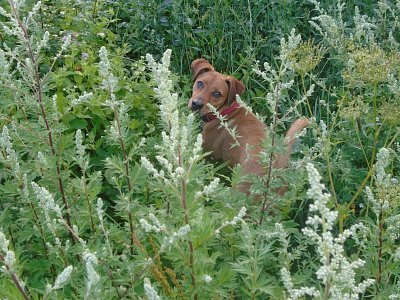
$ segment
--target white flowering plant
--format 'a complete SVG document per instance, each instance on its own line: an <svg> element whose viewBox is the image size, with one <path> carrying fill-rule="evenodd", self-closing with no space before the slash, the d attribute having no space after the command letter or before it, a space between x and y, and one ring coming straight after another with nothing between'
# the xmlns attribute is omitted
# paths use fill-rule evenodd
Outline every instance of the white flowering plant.
<svg viewBox="0 0 400 300"><path fill-rule="evenodd" d="M333 6L317 1L236 1L234 10L230 2L161 0L138 1L39 1L7 0L0 5L0 299L376 299L400 299L400 207L399 193L400 152L399 107L400 7L397 1L364 2L361 7L351 7L344 1L337 1ZM242 178L240 165L231 169L209 158L202 148L201 120L186 107L191 91L190 62L201 56L207 58L221 71L239 78L246 86L246 93L236 99L244 109L251 111L267 125L268 131L261 159L266 171L265 177ZM288 168L278 170L273 168L274 157L286 150L284 136L294 119L304 115L311 121L309 128L297 136ZM250 197L239 193L236 188L244 181L252 182ZM237 133L228 124L222 124L234 137Z"/></svg>

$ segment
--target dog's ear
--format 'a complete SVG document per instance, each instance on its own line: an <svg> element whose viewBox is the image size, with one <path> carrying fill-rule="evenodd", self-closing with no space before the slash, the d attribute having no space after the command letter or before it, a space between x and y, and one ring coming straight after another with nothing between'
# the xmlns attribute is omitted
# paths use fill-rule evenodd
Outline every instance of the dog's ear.
<svg viewBox="0 0 400 300"><path fill-rule="evenodd" d="M229 76L227 76L226 81L228 85L229 89L228 98L227 96L228 105L229 105L236 100L236 95L241 95L245 91L245 87L243 83L237 79L233 77Z"/></svg>
<svg viewBox="0 0 400 300"><path fill-rule="evenodd" d="M196 80L198 76L206 72L212 71L216 70L214 68L207 60L203 59L197 59L193 61L191 65L192 75L192 80Z"/></svg>

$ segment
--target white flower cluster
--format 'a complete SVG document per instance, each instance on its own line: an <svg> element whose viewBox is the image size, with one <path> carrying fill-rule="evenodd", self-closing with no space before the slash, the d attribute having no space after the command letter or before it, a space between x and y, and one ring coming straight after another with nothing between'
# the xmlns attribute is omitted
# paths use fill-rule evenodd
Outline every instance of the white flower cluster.
<svg viewBox="0 0 400 300"><path fill-rule="evenodd" d="M65 285L70 279L73 268L72 266L67 266L57 277L53 286L49 285L46 288L46 295L52 292L53 291L63 288Z"/></svg>
<svg viewBox="0 0 400 300"><path fill-rule="evenodd" d="M389 186L391 183L391 176L390 174L386 174L385 169L390 163L391 159L390 150L389 150L385 148L381 148L378 153L377 155L376 168L375 178L376 180L376 184L380 186L385 187Z"/></svg>
<svg viewBox="0 0 400 300"><path fill-rule="evenodd" d="M12 269L13 266L15 262L15 257L14 252L8 249L9 242L6 238L3 232L0 229L0 252L1 252L5 255L4 257L4 261L5 267L6 265L8 269Z"/></svg>
<svg viewBox="0 0 400 300"><path fill-rule="evenodd" d="M156 291L152 286L150 281L148 278L144 278L144 289L146 296L148 300L159 300L161 299L158 295Z"/></svg>
<svg viewBox="0 0 400 300"><path fill-rule="evenodd" d="M173 82L171 78L171 73L169 69L172 50L168 48L164 53L162 58L161 63L156 63L152 55L148 54L146 56L147 62L148 60L148 65L152 72L153 79L157 86L154 90L157 98L160 102L159 106L160 110L161 118L166 124L168 129L170 130L171 137L175 136L172 131L173 130L179 128L179 116L177 107L178 105L178 93L172 93L173 89Z"/></svg>
<svg viewBox="0 0 400 300"><path fill-rule="evenodd" d="M92 92L86 93L88 92L84 92L83 94L76 99L75 99L71 102L72 106L76 106L89 100L93 95L93 93Z"/></svg>
<svg viewBox="0 0 400 300"><path fill-rule="evenodd" d="M47 31L46 30L41 40L36 46L36 50L35 53L37 58L39 54L42 49L44 49L48 48L48 44L50 33Z"/></svg>
<svg viewBox="0 0 400 300"><path fill-rule="evenodd" d="M108 54L107 50L103 45L100 49L99 54L100 59L99 66L99 73L100 75L103 79L102 83L103 85L103 89L108 91L110 92L110 96L113 97L115 89L117 86L118 81L111 71L111 66L108 58ZM110 99L113 100L115 99Z"/></svg>
<svg viewBox="0 0 400 300"><path fill-rule="evenodd" d="M301 43L302 39L300 34L296 35L296 32L294 28L291 31L287 41L283 38L281 39L280 46L280 58L282 62L287 61L289 61L288 57L292 52L292 51L296 49L300 43Z"/></svg>
<svg viewBox="0 0 400 300"><path fill-rule="evenodd" d="M237 223L245 221L243 219L245 216L247 211L246 207L243 206L240 210L238 214L231 220L233 221L225 221L219 228L215 230L215 234L218 235L219 235L221 230L227 226L231 225L234 226L237 224Z"/></svg>
<svg viewBox="0 0 400 300"><path fill-rule="evenodd" d="M109 241L108 231L106 229L104 223L104 216L103 218L104 213L103 206L103 202L101 198L99 198L97 199L96 208L97 214L99 221L99 226L104 235L106 242L107 247L112 258L113 254L113 253L111 245Z"/></svg>
<svg viewBox="0 0 400 300"><path fill-rule="evenodd" d="M200 159L202 151L202 144L203 142L202 135L200 132L197 136L196 141L194 144L194 146L191 157L190 158L190 164L192 164Z"/></svg>
<svg viewBox="0 0 400 300"><path fill-rule="evenodd" d="M353 18L354 22L355 29L353 33L350 34L350 38L355 40L360 43L362 43L364 38L364 40L365 44L373 44L375 41L375 37L374 30L378 27L372 22L375 20L371 20L367 15L362 15L360 14L360 10L358 6L355 6L355 13Z"/></svg>
<svg viewBox="0 0 400 300"><path fill-rule="evenodd" d="M207 274L203 276L203 278L204 282L208 284L209 283L213 280L211 276Z"/></svg>
<svg viewBox="0 0 400 300"><path fill-rule="evenodd" d="M287 298L287 300L295 300L300 298L304 298L304 296L309 296L314 297L316 298L320 296L320 293L314 287L308 288L310 287L301 287L300 289L296 289L294 288L290 273L289 272L286 268L282 268L281 271L281 277L285 287L288 292L290 297Z"/></svg>
<svg viewBox="0 0 400 300"><path fill-rule="evenodd" d="M48 167L48 164L46 159L44 155L40 150L37 154L37 162L40 167L43 168L43 167L46 168Z"/></svg>
<svg viewBox="0 0 400 300"><path fill-rule="evenodd" d="M76 153L77 155L76 160L78 163L78 164L82 170L82 171L85 175L87 169L89 165L89 161L88 160L86 156L85 158L85 146L83 143L84 135L80 129L79 128L76 132L75 139L76 149Z"/></svg>
<svg viewBox="0 0 400 300"><path fill-rule="evenodd" d="M392 158L392 154L390 150L385 148L381 148L377 155L377 160L375 166L375 187L373 188L366 186L365 191L368 201L372 204L372 208L378 219L381 212L387 212L390 208L392 202L396 203L400 201L400 186L397 178L393 177L390 173L386 173L386 168L390 165Z"/></svg>
<svg viewBox="0 0 400 300"><path fill-rule="evenodd" d="M279 240L283 242L288 243L287 234L283 227L284 226L280 223L275 223L275 230L273 231L266 232L265 237L268 239L278 238Z"/></svg>
<svg viewBox="0 0 400 300"><path fill-rule="evenodd" d="M150 224L147 220L143 219L140 219L139 221L142 227L147 233L151 232L155 232L157 233L166 231L166 229L165 225L160 223L156 216L152 213L149 213L149 218L153 224Z"/></svg>
<svg viewBox="0 0 400 300"><path fill-rule="evenodd" d="M318 172L312 164L308 163L306 167L308 175L310 186L307 192L307 196L315 201L310 206L309 211L319 213L320 215L315 214L311 217L309 216L306 224L312 226L316 230L323 221L324 223L324 228L328 231L332 230L332 228L337 217L338 213L337 211L331 211L327 206L330 199L331 195L323 192L325 189L325 185L320 182L322 178Z"/></svg>
<svg viewBox="0 0 400 300"><path fill-rule="evenodd" d="M345 3L341 3L341 1L338 1L337 7L334 11L338 14L334 17L330 16L322 7L321 9L320 3L316 0L308 0L315 5L315 10L320 14L317 16L312 18L312 21L309 22L327 41L330 45L334 47L338 50L345 50L344 41L344 30L346 27L344 22L342 18L342 14L345 7Z"/></svg>
<svg viewBox="0 0 400 300"><path fill-rule="evenodd" d="M204 196L209 197L214 194L217 189L219 185L220 179L217 177L215 177L210 183L210 184L204 187L203 191L200 191L195 194L195 198L197 199L204 195Z"/></svg>
<svg viewBox="0 0 400 300"><path fill-rule="evenodd" d="M241 98L240 95L236 94L236 101L239 103L240 107L244 108L246 111L246 116L248 112L253 113L253 112L252 108L245 103Z"/></svg>
<svg viewBox="0 0 400 300"><path fill-rule="evenodd" d="M201 135L198 135L193 149L189 143L192 139L194 128L194 115L190 113L185 122L183 116L180 121L178 106L178 95L172 92L174 86L171 73L169 69L171 54L171 50L167 50L164 54L160 63L156 62L152 56L148 53L146 56L151 73L156 86L154 90L159 103L161 119L164 124L164 131L161 132L162 140L162 144L155 146L159 153L156 157L157 161L161 167L160 171L145 157L141 158L142 165L156 178L161 180L165 185L176 187L187 180L189 176L187 172L195 162L201 158L201 148L202 140Z"/></svg>
<svg viewBox="0 0 400 300"><path fill-rule="evenodd" d="M6 59L5 53L1 48L0 51L0 82L6 82L6 79L11 80L10 75L11 75L10 68L10 63L8 59Z"/></svg>
<svg viewBox="0 0 400 300"><path fill-rule="evenodd" d="M169 236L164 238L164 240L160 248L160 252L164 251L166 248L170 248L174 243L176 240L186 236L190 231L191 229L189 225L188 224L178 229L178 231L173 233Z"/></svg>
<svg viewBox="0 0 400 300"><path fill-rule="evenodd" d="M285 91L289 90L294 85L294 78L293 80L294 72L293 67L289 57L292 51L298 47L302 40L300 35L296 35L295 29L292 29L287 39L283 38L281 39L279 60L282 61L277 69L273 68L268 62L264 62L263 66L265 70L261 70L257 61L253 69L253 72L263 78L267 82L269 83L269 88L270 92L267 93L266 98L270 111L276 118L277 110L277 106L279 102L285 100ZM296 111L297 107L307 99L305 95L302 100L296 101L295 105L291 107L288 112L289 113ZM312 89L307 93L311 94L313 91Z"/></svg>
<svg viewBox="0 0 400 300"><path fill-rule="evenodd" d="M45 216L46 223L49 229L52 231L53 235L55 235L55 225L56 221L51 219L50 216L50 211L54 211L59 219L59 220L63 220L62 212L61 209L58 204L56 204L53 197L50 193L46 188L40 186L34 182L32 182L31 185L35 194L36 198L39 200L39 204L42 209Z"/></svg>
<svg viewBox="0 0 400 300"><path fill-rule="evenodd" d="M321 182L321 177L318 172L312 164L308 162L307 167L308 176L310 187L306 194L315 201L310 207L310 212L315 214L308 217L306 224L309 225L301 231L317 244L317 251L320 257L321 266L316 273L317 277L324 285L332 299L358 299L358 295L365 292L366 288L375 282L373 279L368 279L357 284L355 278L355 270L363 266L365 262L360 259L350 262L345 255L344 246L344 241L355 232L355 229L346 230L336 238L333 235L333 226L337 217L337 211L330 211L327 206L330 199L330 195L324 192L325 186ZM287 269L282 274L289 277ZM290 286L286 278L286 285Z"/></svg>
<svg viewBox="0 0 400 300"><path fill-rule="evenodd" d="M86 282L86 286L87 286L86 290L85 299L91 299L91 296L99 291L97 287L98 284L100 280L100 278L94 268L98 263L97 257L96 257L95 253L91 253L89 250L85 250L83 254L83 258L85 262L86 268L86 276L87 274Z"/></svg>
<svg viewBox="0 0 400 300"><path fill-rule="evenodd" d="M51 220L50 219L48 212L53 211L56 213L57 217L62 218L62 216L61 209L59 205L55 203L53 196L46 188L39 186L36 182L32 182L31 185L36 197L39 201L39 203L42 209L43 209L46 216L46 221L47 221Z"/></svg>
<svg viewBox="0 0 400 300"><path fill-rule="evenodd" d="M4 162L8 163L12 170L14 176L18 179L19 179L21 174L19 160L18 162L18 157L12 146L11 138L9 134L8 128L7 126L3 126L2 135L1 133L0 140L0 149L2 149L6 154L5 158L0 151L0 159L6 161Z"/></svg>
<svg viewBox="0 0 400 300"><path fill-rule="evenodd" d="M319 126L313 126L313 135L317 137L317 140L314 146L310 148L310 154L311 152L314 159L317 157L330 152L331 150L331 144L329 138L329 132L326 123L322 120L320 120ZM313 123L317 122L316 121L314 117L309 120Z"/></svg>

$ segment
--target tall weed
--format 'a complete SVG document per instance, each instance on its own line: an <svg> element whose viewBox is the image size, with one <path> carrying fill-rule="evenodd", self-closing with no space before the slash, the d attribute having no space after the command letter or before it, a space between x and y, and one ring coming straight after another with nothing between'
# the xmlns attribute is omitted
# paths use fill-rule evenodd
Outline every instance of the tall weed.
<svg viewBox="0 0 400 300"><path fill-rule="evenodd" d="M399 121L399 4L386 1L371 3L299 1L222 1L217 3L193 1L108 1L35 2L10 0L0 11L2 24L0 55L0 210L0 297L12 299L73 299L188 298L301 299L398 299L400 294L399 199L400 140ZM216 68L242 77L249 91L240 101L242 105L257 112L269 127L262 159L268 174L262 178L252 178L252 193L262 197L262 205L256 204L233 188L242 180L239 166L227 175L217 163L210 163L201 149L202 139L197 118L186 110L187 95L190 90L188 64L199 56L210 58ZM286 171L271 169L273 155L281 150L285 129L297 116L307 116L312 122ZM283 184L288 186L288 192L282 197L275 193Z"/></svg>

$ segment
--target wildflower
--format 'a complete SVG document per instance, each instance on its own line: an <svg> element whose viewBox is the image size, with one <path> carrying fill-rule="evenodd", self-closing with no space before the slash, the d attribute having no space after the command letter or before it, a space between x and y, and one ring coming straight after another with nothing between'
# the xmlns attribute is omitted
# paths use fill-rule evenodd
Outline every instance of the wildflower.
<svg viewBox="0 0 400 300"><path fill-rule="evenodd" d="M287 236L287 235L281 223L275 223L275 231L271 232L267 232L265 236L266 236L267 239L276 238L277 238L280 240L286 240Z"/></svg>
<svg viewBox="0 0 400 300"><path fill-rule="evenodd" d="M237 223L243 221L244 216L246 215L247 209L243 206L239 212L232 220L233 221L226 221L214 232L218 235L223 228L229 225L235 226Z"/></svg>
<svg viewBox="0 0 400 300"><path fill-rule="evenodd" d="M71 43L71 35L69 34L63 37L63 43L61 49L61 50L58 55L59 56L61 56L61 53L65 51L69 46Z"/></svg>
<svg viewBox="0 0 400 300"><path fill-rule="evenodd" d="M79 96L78 99L76 99L71 102L72 106L76 106L87 101L88 100L93 96L93 93L91 92L88 93L84 92L83 95Z"/></svg>
<svg viewBox="0 0 400 300"><path fill-rule="evenodd" d="M114 91L117 85L117 79L111 72L111 66L108 57L108 53L105 47L103 45L100 49L99 54L100 59L99 66L99 71L100 75L103 79L102 83L103 85L103 89L109 91L112 98Z"/></svg>
<svg viewBox="0 0 400 300"><path fill-rule="evenodd" d="M321 177L318 172L312 164L308 163L306 167L310 186L307 192L308 197L315 201L310 207L310 212L315 214L308 217L306 223L308 226L303 228L302 232L317 244L317 251L320 257L321 266L316 273L317 277L328 289L329 294L332 298L343 299L358 299L358 294L364 293L367 287L374 283L374 279L367 279L357 284L355 280L355 269L359 268L364 265L364 261L360 259L350 262L346 259L343 245L346 239L354 233L355 229L346 230L336 238L332 234L333 230L333 226L337 217L337 211L332 211L327 208L330 195L324 192L326 186L321 183ZM286 281L285 285L290 292L291 286L286 277ZM285 276L289 273L286 269L283 272ZM323 231L319 234L320 227Z"/></svg>
<svg viewBox="0 0 400 300"><path fill-rule="evenodd" d="M144 168L155 177L159 177L160 173L156 170L152 163L145 157L141 157L141 163Z"/></svg>
<svg viewBox="0 0 400 300"><path fill-rule="evenodd" d="M360 96L356 96L355 98L349 99L345 97L340 100L339 104L342 108L340 110L340 116L344 117L344 118L352 120L360 118L368 114L369 110L369 106L367 102Z"/></svg>
<svg viewBox="0 0 400 300"><path fill-rule="evenodd" d="M4 256L4 263L7 267L11 269L13 266L15 262L15 257L14 252L8 249L9 242L6 238L3 232L0 229L0 252L2 252Z"/></svg>
<svg viewBox="0 0 400 300"><path fill-rule="evenodd" d="M43 187L41 187L34 182L31 183L31 184L35 194L46 216L46 221L50 221L49 215L48 215L50 211L54 211L60 219L64 218L62 216L61 209L55 202L53 197L48 190Z"/></svg>
<svg viewBox="0 0 400 300"><path fill-rule="evenodd" d="M148 233L153 231L157 233L166 230L166 228L164 224L161 224L154 214L150 213L149 215L149 219L153 222L153 225L149 223L144 219L140 219L139 221L143 229Z"/></svg>
<svg viewBox="0 0 400 300"><path fill-rule="evenodd" d="M75 140L77 152L78 157L84 158L83 157L85 153L85 146L81 143L83 142L83 138L82 133L80 129L79 128L76 132L75 138L76 138Z"/></svg>
<svg viewBox="0 0 400 300"><path fill-rule="evenodd" d="M65 285L70 279L73 268L72 266L67 266L57 277L53 286L49 285L47 286L46 290L46 294L50 293L50 292L55 290L60 289L65 286Z"/></svg>
<svg viewBox="0 0 400 300"><path fill-rule="evenodd" d="M287 60L291 54L299 45L301 41L301 36L300 34L296 35L295 33L295 29L293 28L290 33L288 37L287 41L283 38L281 39L280 50L280 58L283 62Z"/></svg>
<svg viewBox="0 0 400 300"><path fill-rule="evenodd" d="M390 179L390 175L386 174L385 169L389 164L390 162L390 152L389 150L385 148L381 148L377 154L376 171L375 177L377 181L377 185L380 185L387 186L391 183L389 181Z"/></svg>
<svg viewBox="0 0 400 300"><path fill-rule="evenodd" d="M6 254L4 258L4 264L10 268L14 265L15 259L15 255L13 251L8 250L7 252L6 250Z"/></svg>
<svg viewBox="0 0 400 300"><path fill-rule="evenodd" d="M191 164L200 158L200 154L202 150L202 144L203 140L202 138L202 134L198 134L195 142L194 145L192 152L192 156L190 159Z"/></svg>
<svg viewBox="0 0 400 300"><path fill-rule="evenodd" d="M7 126L3 126L3 129L2 134L0 137L0 148L4 148L6 155L5 160L9 163L14 175L16 178L20 178L20 166L17 154L13 148L13 147Z"/></svg>
<svg viewBox="0 0 400 300"><path fill-rule="evenodd" d="M288 54L288 58L294 71L303 77L308 73L314 69L320 62L324 56L326 52L326 48L322 47L323 46L315 45L311 40L306 42L301 42L295 47L290 50Z"/></svg>
<svg viewBox="0 0 400 300"><path fill-rule="evenodd" d="M49 35L50 35L48 31L46 31L43 36L41 41L40 42L37 46L36 51L36 55L38 55L38 54L42 48L43 49L44 49L48 47Z"/></svg>
<svg viewBox="0 0 400 300"><path fill-rule="evenodd" d="M84 60L87 60L89 58L89 54L86 52L85 52L81 54L81 58Z"/></svg>
<svg viewBox="0 0 400 300"><path fill-rule="evenodd" d="M203 195L204 195L207 197L211 196L216 190L218 187L220 179L217 177L211 181L209 185L205 186L202 192L200 192L196 193L196 198L198 198Z"/></svg>
<svg viewBox="0 0 400 300"><path fill-rule="evenodd" d="M161 299L157 294L156 290L152 287L150 280L148 278L144 278L144 290L146 295L148 299L149 300L159 300Z"/></svg>
<svg viewBox="0 0 400 300"><path fill-rule="evenodd" d="M212 277L206 274L206 275L203 276L203 279L205 283L210 283L212 281Z"/></svg>
<svg viewBox="0 0 400 300"><path fill-rule="evenodd" d="M164 53L161 63L156 63L153 57L149 54L145 55L148 62L148 65L152 72L153 78L157 86L154 90L158 99L160 99L160 106L159 104L161 118L166 125L169 130L179 128L179 120L177 110L178 100L178 96L176 93L172 93L173 87L173 81L169 78L171 77L171 73L169 69L170 63L170 59L172 51L168 48Z"/></svg>
<svg viewBox="0 0 400 300"><path fill-rule="evenodd" d="M180 228L179 228L177 232L171 233L173 234L168 237L165 237L163 243L160 248L160 251L165 251L163 250L167 247L170 248L176 240L185 236L189 233L191 229L189 225L187 224Z"/></svg>
<svg viewBox="0 0 400 300"><path fill-rule="evenodd" d="M396 53L389 53L381 49L378 45L373 44L370 46L356 49L350 53L346 69L343 74L343 78L352 86L362 86L369 82L373 85L385 82L390 78L389 75L394 73L400 61L400 56Z"/></svg>
<svg viewBox="0 0 400 300"><path fill-rule="evenodd" d="M285 287L291 297L287 298L289 300L293 300L297 299L302 298L307 295L309 296L316 297L316 298L320 296L320 293L315 288L311 287L311 288L307 287L303 287L299 289L295 289L293 285L291 277L289 272L286 268L282 268L281 271L281 277Z"/></svg>
<svg viewBox="0 0 400 300"><path fill-rule="evenodd" d="M365 39L365 43L368 44L375 42L375 38L373 30L377 28L376 24L372 24L373 20L369 20L368 16L366 15L362 15L360 14L360 10L358 6L355 6L354 21L355 28L354 33L352 36L356 41L361 42L363 38Z"/></svg>
<svg viewBox="0 0 400 300"><path fill-rule="evenodd" d="M83 258L85 262L86 268L86 272L87 276L86 281L87 288L86 289L85 299L89 299L89 297L92 293L96 293L98 291L96 287L100 280L99 276L96 272L94 268L98 263L98 261L96 255L87 250L83 253Z"/></svg>

